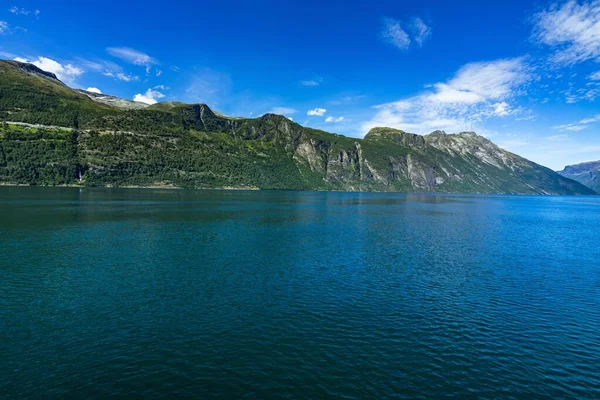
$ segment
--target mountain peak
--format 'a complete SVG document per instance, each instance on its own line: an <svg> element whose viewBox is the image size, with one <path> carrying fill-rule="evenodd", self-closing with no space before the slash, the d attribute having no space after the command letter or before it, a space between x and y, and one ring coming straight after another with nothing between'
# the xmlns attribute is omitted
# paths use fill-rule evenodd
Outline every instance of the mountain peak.
<svg viewBox="0 0 600 400"><path fill-rule="evenodd" d="M600 161L591 161L589 162L585 162L578 164L565 166L565 167L562 171L558 171L559 174L567 178L575 180L595 191L600 193Z"/></svg>
<svg viewBox="0 0 600 400"><path fill-rule="evenodd" d="M394 134L398 135L406 133L405 131L399 129L387 127L375 127L371 129L370 129L366 136L375 136L394 135Z"/></svg>
<svg viewBox="0 0 600 400"><path fill-rule="evenodd" d="M376 140L380 139L389 140L393 142L401 144L405 146L419 146L425 144L425 138L421 135L409 133L398 129L386 127L375 127L370 130L365 137L365 140Z"/></svg>

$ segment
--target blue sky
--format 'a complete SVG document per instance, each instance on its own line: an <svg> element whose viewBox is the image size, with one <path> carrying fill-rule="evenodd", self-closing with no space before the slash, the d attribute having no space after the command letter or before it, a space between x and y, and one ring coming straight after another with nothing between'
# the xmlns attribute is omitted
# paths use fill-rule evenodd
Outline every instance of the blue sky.
<svg viewBox="0 0 600 400"><path fill-rule="evenodd" d="M186 1L154 2L10 1L0 8L0 58L26 60L55 73L71 87L95 88L107 94L146 102L175 100L206 103L223 114L255 117L271 111L283 114L301 124L360 138L373 126L389 126L423 134L439 129L449 132L473 130L486 136L504 148L555 169L578 162L600 159L600 0L541 1L507 0L502 2L426 0L353 2L347 1Z"/></svg>

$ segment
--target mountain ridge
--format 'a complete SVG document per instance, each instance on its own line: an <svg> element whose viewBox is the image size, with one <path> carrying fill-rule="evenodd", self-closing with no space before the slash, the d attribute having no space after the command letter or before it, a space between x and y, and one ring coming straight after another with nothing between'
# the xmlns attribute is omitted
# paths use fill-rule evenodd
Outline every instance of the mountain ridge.
<svg viewBox="0 0 600 400"><path fill-rule="evenodd" d="M437 131L427 135L418 135L391 128L380 127L371 129L364 138L352 138L302 126L283 116L269 113L257 118L228 117L214 111L208 105L166 102L131 110L129 101L106 95L93 96L84 91L71 89L50 76L28 73L16 62L0 62L0 120L4 121L0 134L0 181L33 184L76 184L96 186L168 186L202 188L219 187L254 187L264 189L338 190L361 191L417 191L544 194L595 194L592 190L537 164L502 149L487 139L472 132L453 134ZM68 127L71 131L8 124L9 121L24 123Z"/></svg>
<svg viewBox="0 0 600 400"><path fill-rule="evenodd" d="M560 175L579 182L584 185L597 192L600 191L600 160L598 161L590 161L567 166L561 171L557 171Z"/></svg>

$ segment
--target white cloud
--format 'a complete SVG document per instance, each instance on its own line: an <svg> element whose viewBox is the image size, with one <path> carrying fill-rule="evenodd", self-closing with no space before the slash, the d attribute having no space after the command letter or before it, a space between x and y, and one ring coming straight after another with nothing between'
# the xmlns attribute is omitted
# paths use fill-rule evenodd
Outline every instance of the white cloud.
<svg viewBox="0 0 600 400"><path fill-rule="evenodd" d="M497 116L501 117L505 117L511 114L510 106L506 102L502 102L500 103L493 104L495 108L493 113Z"/></svg>
<svg viewBox="0 0 600 400"><path fill-rule="evenodd" d="M422 47L424 43L432 34L432 29L420 18L414 17L409 24L405 24L405 26L411 34L411 36L403 27L401 21L390 18L383 18L383 27L381 31L381 36L383 40L393 45L402 50L407 50L413 41L420 47Z"/></svg>
<svg viewBox="0 0 600 400"><path fill-rule="evenodd" d="M600 71L598 71L594 73L589 76L589 79L592 80L600 80Z"/></svg>
<svg viewBox="0 0 600 400"><path fill-rule="evenodd" d="M600 121L600 114L599 114L589 118L580 120L579 123L584 124L589 124L594 123Z"/></svg>
<svg viewBox="0 0 600 400"><path fill-rule="evenodd" d="M389 18L384 18L383 23L383 28L381 32L381 36L384 40L402 50L405 50L409 48L411 40L407 32L403 30L400 21Z"/></svg>
<svg viewBox="0 0 600 400"><path fill-rule="evenodd" d="M574 123L554 126L553 128L558 130L569 131L577 132L587 128L587 125L596 123L600 121L600 114L598 114L588 118L582 119Z"/></svg>
<svg viewBox="0 0 600 400"><path fill-rule="evenodd" d="M425 41L431 36L432 32L431 28L425 24L423 20L419 18L414 18L411 24L411 29L414 33L414 39L417 44L422 47Z"/></svg>
<svg viewBox="0 0 600 400"><path fill-rule="evenodd" d="M111 76L116 78L119 80L127 82L140 80L139 79L139 77L131 74L119 73L115 74L117 75L105 75L107 76Z"/></svg>
<svg viewBox="0 0 600 400"><path fill-rule="evenodd" d="M386 126L418 133L427 133L439 129L451 131L478 130L483 120L493 117L504 117L517 111L512 109L507 100L520 94L526 85L532 78L529 67L523 58L516 58L468 64L461 68L453 78L446 82L427 86L430 90L415 96L374 107L378 110L373 118L362 125L362 135L372 128L378 126Z"/></svg>
<svg viewBox="0 0 600 400"><path fill-rule="evenodd" d="M268 111L268 113L271 113L281 115L286 115L293 114L297 112L295 109L287 107L275 107Z"/></svg>
<svg viewBox="0 0 600 400"><path fill-rule="evenodd" d="M318 86L323 82L323 78L319 76L316 76L315 78L307 80L304 80L300 81L300 85L308 87L313 87Z"/></svg>
<svg viewBox="0 0 600 400"><path fill-rule="evenodd" d="M22 62L30 63L45 71L53 73L57 76L58 79L68 84L73 84L78 76L84 73L84 70L72 64L62 64L50 58L40 56L34 60L28 60L21 57L16 57L15 60Z"/></svg>
<svg viewBox="0 0 600 400"><path fill-rule="evenodd" d="M158 91L156 91L152 89L148 89L144 94L137 94L133 97L133 101L140 102L148 104L154 104L158 102L158 100L165 97L165 95Z"/></svg>
<svg viewBox="0 0 600 400"><path fill-rule="evenodd" d="M92 93L101 94L102 94L102 91L99 89L95 87L89 87L85 90Z"/></svg>
<svg viewBox="0 0 600 400"><path fill-rule="evenodd" d="M570 0L561 4L555 3L541 12L534 15L533 20L534 26L533 39L538 42L556 48L551 58L552 62L563 65L569 65L588 60L595 59L600 62L600 0L583 1L580 5L576 0Z"/></svg>
<svg viewBox="0 0 600 400"><path fill-rule="evenodd" d="M156 73L156 77L160 77L163 73L163 72L162 70L158 70L157 68Z"/></svg>
<svg viewBox="0 0 600 400"><path fill-rule="evenodd" d="M139 77L131 74L126 74L121 66L113 62L104 60L91 61L86 59L78 58L78 63L87 69L101 74L106 77L110 77L126 82L135 81L139 80Z"/></svg>
<svg viewBox="0 0 600 400"><path fill-rule="evenodd" d="M307 87L315 86L319 86L320 83L318 81L314 80L304 80L299 83L303 86L309 86Z"/></svg>
<svg viewBox="0 0 600 400"><path fill-rule="evenodd" d="M8 9L8 11L16 15L29 15L31 14L37 16L40 14L40 10L37 9L33 10L29 10L15 6L12 6L12 7Z"/></svg>
<svg viewBox="0 0 600 400"><path fill-rule="evenodd" d="M593 87L584 87L576 89L574 87L562 92L565 96L565 99L568 104L572 104L585 100L590 101L594 101L600 94L600 89Z"/></svg>
<svg viewBox="0 0 600 400"><path fill-rule="evenodd" d="M8 30L8 23L4 21L0 21L0 34L6 33Z"/></svg>
<svg viewBox="0 0 600 400"><path fill-rule="evenodd" d="M148 67L154 64L158 64L157 60L145 53L135 49L124 47L110 47L106 49L108 53L113 56L121 59L125 61L136 65Z"/></svg>
<svg viewBox="0 0 600 400"><path fill-rule="evenodd" d="M323 116L326 112L327 110L323 108L314 108L316 109L309 110L307 111L307 115L310 116Z"/></svg>
<svg viewBox="0 0 600 400"><path fill-rule="evenodd" d="M325 119L325 122L330 123L338 123L343 121L344 119L344 117L343 116L339 117L334 117L330 116Z"/></svg>
<svg viewBox="0 0 600 400"><path fill-rule="evenodd" d="M565 125L560 125L552 127L555 128L553 129L572 131L573 132L577 132L582 130L586 128L586 126L585 125L571 124L563 124Z"/></svg>

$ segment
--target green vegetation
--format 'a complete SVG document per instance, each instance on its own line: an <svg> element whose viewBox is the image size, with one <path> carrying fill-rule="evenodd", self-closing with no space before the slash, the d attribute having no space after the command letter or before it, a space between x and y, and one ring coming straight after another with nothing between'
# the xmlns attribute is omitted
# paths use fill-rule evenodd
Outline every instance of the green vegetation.
<svg viewBox="0 0 600 400"><path fill-rule="evenodd" d="M20 63L15 61L0 61L0 120L27 122L37 124L64 126L77 128L80 124L102 114L106 114L116 111L110 107L95 102L86 96L78 93L69 88L50 74L44 72L33 65Z"/></svg>
<svg viewBox="0 0 600 400"><path fill-rule="evenodd" d="M273 189L329 190L428 191L498 193L539 193L590 194L590 190L545 168L502 150L483 138L473 134L447 135L440 133L423 137L388 128L375 128L363 139L350 138L300 126L282 116L270 114L254 119L224 117L203 104L161 103L139 110L119 108L96 102L84 94L72 90L52 76L28 64L0 61L0 120L5 121L0 128L0 182L37 185L144 186L164 185L191 188L235 187Z"/></svg>

